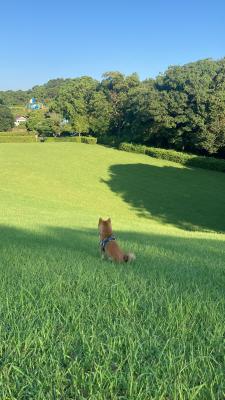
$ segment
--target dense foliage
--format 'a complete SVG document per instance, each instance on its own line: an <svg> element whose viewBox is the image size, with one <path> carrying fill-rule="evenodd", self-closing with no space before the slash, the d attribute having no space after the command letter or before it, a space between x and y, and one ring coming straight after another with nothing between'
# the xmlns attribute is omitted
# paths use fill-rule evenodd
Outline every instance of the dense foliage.
<svg viewBox="0 0 225 400"><path fill-rule="evenodd" d="M0 131L7 131L11 129L14 125L14 118L12 113L10 109L7 107L1 104L0 105Z"/></svg>
<svg viewBox="0 0 225 400"><path fill-rule="evenodd" d="M26 124L28 131L33 131L37 132L38 135L43 136L51 136L54 134L60 134L61 132L60 122L60 118L58 114L54 113L49 113L43 110L35 110L37 111L28 112L30 113L26 116L28 117Z"/></svg>
<svg viewBox="0 0 225 400"><path fill-rule="evenodd" d="M29 97L33 96L47 105L51 113L53 112L68 120L67 130L85 134L90 134L101 138L101 140L110 143L119 143L124 141L206 155L225 156L225 58L218 61L208 59L181 66L172 66L164 73L153 79L140 81L137 74L126 76L119 72L109 72L104 74L100 82L90 77L84 77L73 79L55 79L42 86L36 86L29 91L5 92L0 92L0 98L4 104L23 104ZM45 131L45 125L50 123L53 131L60 134L58 125L46 121L40 125Z"/></svg>
<svg viewBox="0 0 225 400"><path fill-rule="evenodd" d="M172 150L151 147L143 145L126 143L122 143L119 145L119 149L124 151L137 153L141 154L145 154L155 158L171 161L188 166L211 170L219 171L221 172L225 172L225 160L215 158L211 157L200 156Z"/></svg>

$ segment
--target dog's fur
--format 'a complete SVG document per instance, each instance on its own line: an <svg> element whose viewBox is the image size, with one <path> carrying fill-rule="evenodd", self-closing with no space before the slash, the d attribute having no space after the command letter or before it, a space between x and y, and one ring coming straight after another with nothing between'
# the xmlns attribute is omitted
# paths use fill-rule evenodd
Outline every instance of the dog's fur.
<svg viewBox="0 0 225 400"><path fill-rule="evenodd" d="M116 240L110 240L106 245L104 250L100 244L100 250L102 259L106 258L115 262L129 262L135 259L135 255L132 253L127 253L127 254L122 251L118 245ZM112 230L111 219L105 220L99 217L99 221L98 226L100 239L101 241L111 237L113 234Z"/></svg>

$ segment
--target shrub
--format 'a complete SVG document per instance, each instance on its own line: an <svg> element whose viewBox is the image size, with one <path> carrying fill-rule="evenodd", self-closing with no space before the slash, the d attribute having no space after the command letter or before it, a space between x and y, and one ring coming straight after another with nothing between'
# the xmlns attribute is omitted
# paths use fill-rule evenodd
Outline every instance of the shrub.
<svg viewBox="0 0 225 400"><path fill-rule="evenodd" d="M97 138L91 137L83 137L79 136L73 137L47 137L39 136L38 141L42 141L42 138L44 142L72 142L79 143L96 144L97 142ZM0 132L0 143L13 143L36 142L36 139L34 135L28 134L24 135L20 135L17 133L8 135Z"/></svg>
<svg viewBox="0 0 225 400"><path fill-rule="evenodd" d="M32 134L32 133L27 131L26 129L21 129L15 128L11 130L6 132L0 132L0 137L3 136L3 137L6 136L13 136L11 137L18 136L31 136Z"/></svg>
<svg viewBox="0 0 225 400"><path fill-rule="evenodd" d="M81 142L80 137L46 137L46 142L79 142L79 143Z"/></svg>
<svg viewBox="0 0 225 400"><path fill-rule="evenodd" d="M97 142L97 138L93 137L87 137L83 136L85 137L81 137L81 142L83 143L92 144L96 144Z"/></svg>
<svg viewBox="0 0 225 400"><path fill-rule="evenodd" d="M119 146L121 142L122 141L115 136L105 135L100 135L98 138L98 143L108 146L113 147L119 147Z"/></svg>
<svg viewBox="0 0 225 400"><path fill-rule="evenodd" d="M216 158L196 156L197 157L193 157L187 161L186 165L195 167L207 169L214 170L222 172L225 172L225 160L221 159L216 159Z"/></svg>
<svg viewBox="0 0 225 400"><path fill-rule="evenodd" d="M124 151L137 153L146 154L146 146L136 144L122 143L119 145L119 149Z"/></svg>
<svg viewBox="0 0 225 400"><path fill-rule="evenodd" d="M211 157L207 157L178 152L174 150L168 150L140 145L126 143L122 143L119 145L119 149L125 151L145 154L155 158L164 159L170 161L176 162L188 166L195 167L223 172L225 172L225 160L218 159Z"/></svg>
<svg viewBox="0 0 225 400"><path fill-rule="evenodd" d="M96 144L97 142L97 138L91 137L77 136L73 136L75 137L50 137L46 138L46 141L49 142L74 142L79 143Z"/></svg>
<svg viewBox="0 0 225 400"><path fill-rule="evenodd" d="M0 143L29 143L34 142L36 141L34 136L29 135L31 136L25 135L27 136L11 135L0 135Z"/></svg>

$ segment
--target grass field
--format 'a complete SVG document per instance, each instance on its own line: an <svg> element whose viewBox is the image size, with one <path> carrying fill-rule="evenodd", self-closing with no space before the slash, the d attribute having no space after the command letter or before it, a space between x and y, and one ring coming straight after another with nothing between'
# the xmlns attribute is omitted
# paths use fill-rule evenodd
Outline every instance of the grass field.
<svg viewBox="0 0 225 400"><path fill-rule="evenodd" d="M27 108L25 106L21 106L17 105L18 106L11 106L10 108L15 118L18 115L25 115L27 112Z"/></svg>
<svg viewBox="0 0 225 400"><path fill-rule="evenodd" d="M1 144L0 149L0 220L1 224L0 239L0 399L53 400L95 400L124 399L141 400L208 399L223 400L225 394L225 175L217 172L186 168L170 162L153 159L147 156L122 152L104 147L70 143L36 144ZM97 222L99 217L111 216L115 233L121 245L136 254L137 260L134 264L116 265L99 260Z"/></svg>

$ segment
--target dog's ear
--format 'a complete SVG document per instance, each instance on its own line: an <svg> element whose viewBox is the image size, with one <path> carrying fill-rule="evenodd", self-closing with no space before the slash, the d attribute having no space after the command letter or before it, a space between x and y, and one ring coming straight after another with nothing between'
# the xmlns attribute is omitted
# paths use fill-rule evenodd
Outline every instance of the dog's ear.
<svg viewBox="0 0 225 400"><path fill-rule="evenodd" d="M111 218L108 218L107 222L111 223Z"/></svg>
<svg viewBox="0 0 225 400"><path fill-rule="evenodd" d="M99 219L99 225L102 221L102 218L100 216Z"/></svg>

